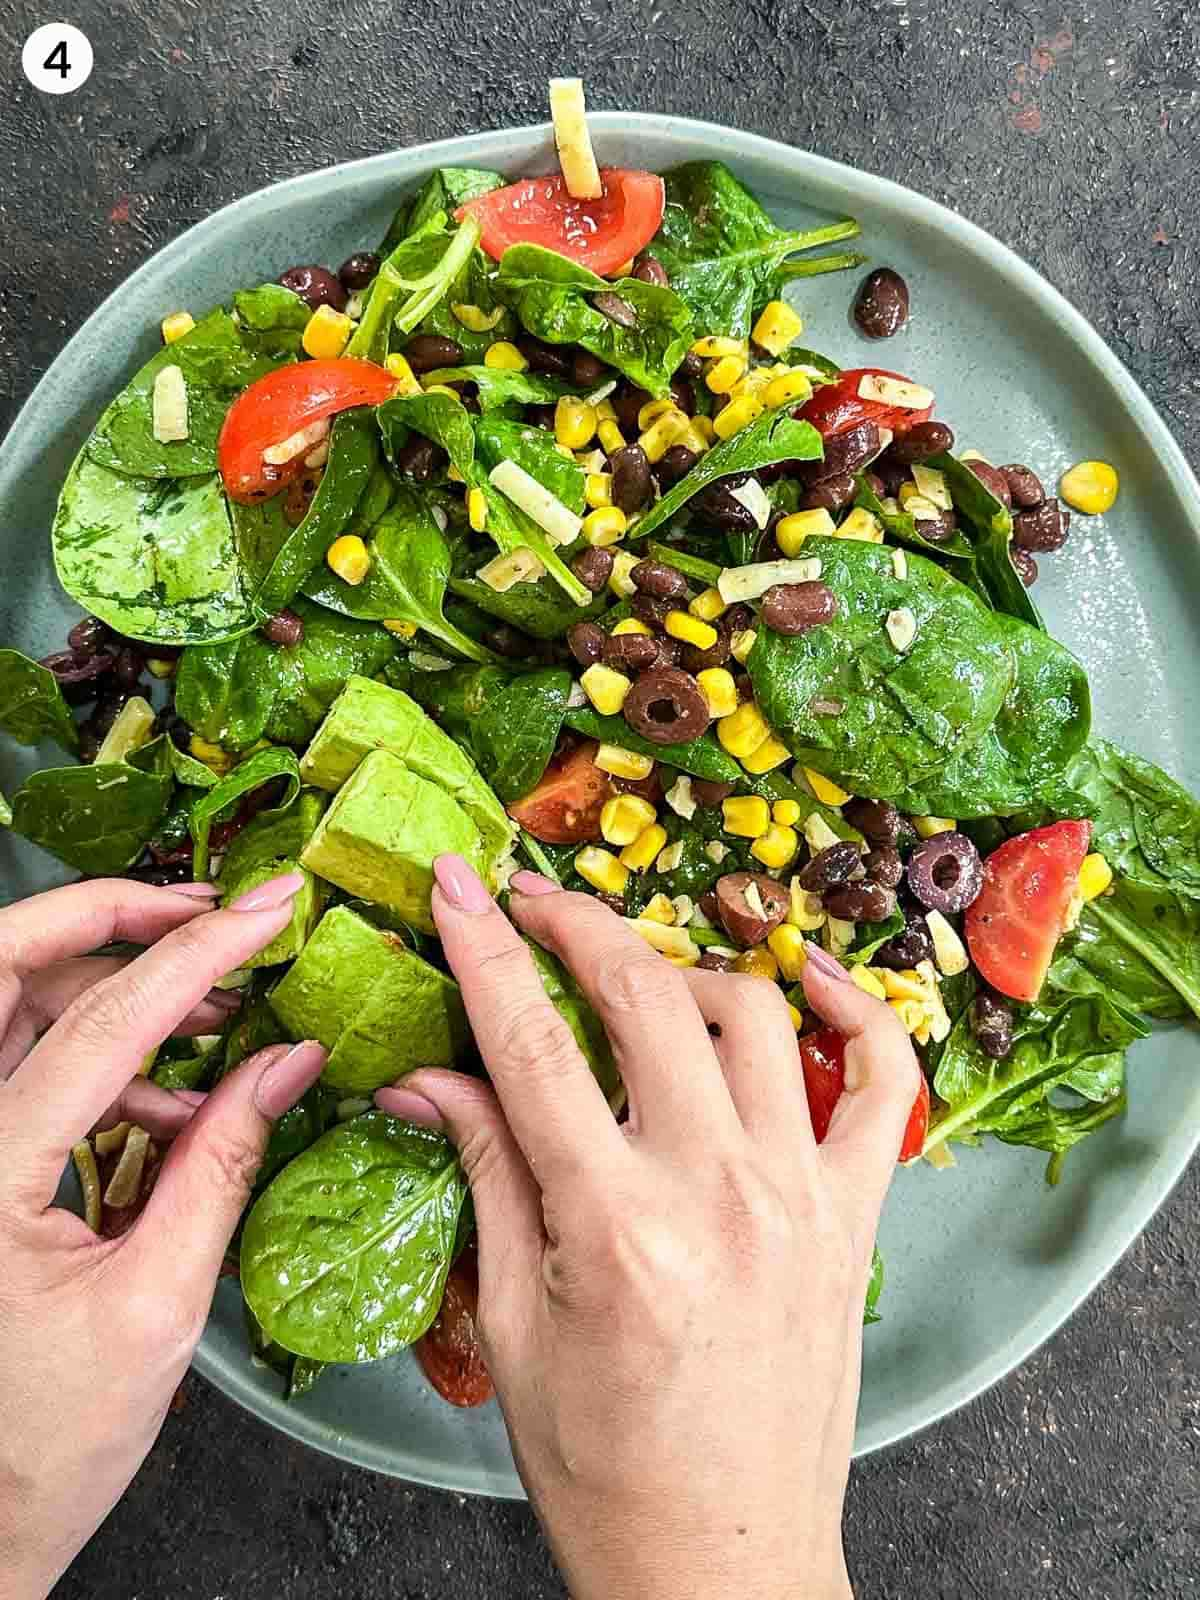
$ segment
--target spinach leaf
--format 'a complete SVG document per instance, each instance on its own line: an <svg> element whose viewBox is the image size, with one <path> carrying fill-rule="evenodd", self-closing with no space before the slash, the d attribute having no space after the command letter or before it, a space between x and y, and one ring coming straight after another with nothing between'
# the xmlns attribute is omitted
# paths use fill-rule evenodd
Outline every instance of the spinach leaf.
<svg viewBox="0 0 1200 1600"><path fill-rule="evenodd" d="M471 383L476 386L480 409L485 414L508 406L553 405L561 396L579 393L576 388L557 379L530 372L519 372L475 364L443 369L428 373L423 380L426 385L439 384ZM490 341L496 337L494 331L486 335Z"/></svg>
<svg viewBox="0 0 1200 1600"><path fill-rule="evenodd" d="M884 1281L884 1270L882 1257L877 1246L873 1250L873 1256L863 1316L864 1325L870 1325L882 1321L878 1308Z"/></svg>
<svg viewBox="0 0 1200 1600"><path fill-rule="evenodd" d="M568 709L565 716L566 725L584 736L650 757L668 766L702 779L735 784L744 792L751 781L741 765L726 752L710 732L684 744L661 745L648 741L634 731L620 714L604 715L588 705Z"/></svg>
<svg viewBox="0 0 1200 1600"><path fill-rule="evenodd" d="M1038 609L1012 563L1010 552L1013 526L1011 512L983 484L970 469L951 454L945 453L929 460L928 465L944 474L953 503L974 531L974 547L978 574L987 596L996 609L1016 617L1039 629L1045 628Z"/></svg>
<svg viewBox="0 0 1200 1600"><path fill-rule="evenodd" d="M709 587L716 587L723 569L721 565L691 554L672 544L664 544L652 541L647 549L647 558L669 564L694 581Z"/></svg>
<svg viewBox="0 0 1200 1600"><path fill-rule="evenodd" d="M868 964L883 944L903 931L906 921L903 911L898 908L882 923L861 923L856 925L854 941L849 948L838 956L844 966L850 967Z"/></svg>
<svg viewBox="0 0 1200 1600"><path fill-rule="evenodd" d="M209 859L208 842L213 821L231 803L277 777L285 777L287 782L284 794L276 805L259 813L258 820L264 820L280 816L294 803L300 791L301 783L297 758L291 750L279 746L255 752L212 788L196 799L192 806L189 825L194 845L194 876L197 882L208 878Z"/></svg>
<svg viewBox="0 0 1200 1600"><path fill-rule="evenodd" d="M1200 804L1177 782L1152 763L1103 739L1095 738L1082 750L1066 776L1070 786L1086 796L1093 806L1095 842L1118 872L1144 873L1147 866L1189 894L1200 895Z"/></svg>
<svg viewBox="0 0 1200 1600"><path fill-rule="evenodd" d="M241 1283L246 1300L268 1337L295 1353L318 1361L358 1362L378 1359L414 1342L435 1319L452 1259L467 1186L453 1148L443 1136L372 1111L328 1132L284 1168L257 1201L246 1222L241 1245Z"/></svg>
<svg viewBox="0 0 1200 1600"><path fill-rule="evenodd" d="M13 818L12 810L8 801L4 795L0 792L0 826L7 827L11 826Z"/></svg>
<svg viewBox="0 0 1200 1600"><path fill-rule="evenodd" d="M172 786L170 779L157 772L143 772L125 762L42 770L31 774L12 798L13 830L83 873L96 876L122 873L139 857L168 808Z"/></svg>
<svg viewBox="0 0 1200 1600"><path fill-rule="evenodd" d="M300 354L302 333L312 314L306 302L282 284L266 283L254 289L235 292L233 299L236 314L241 326L241 337L245 344L264 353L295 358Z"/></svg>
<svg viewBox="0 0 1200 1600"><path fill-rule="evenodd" d="M53 740L71 753L79 747L77 729L58 682L49 670L16 650L0 648L0 728L21 744L36 745L47 739Z"/></svg>
<svg viewBox="0 0 1200 1600"><path fill-rule="evenodd" d="M469 573L450 578L449 589L459 602L467 602L478 611L542 640L559 639L574 622L598 618L608 609L609 599L602 593L587 607L576 606L549 577L543 577L534 582L519 583L507 591L498 592ZM450 607L450 613L464 628L470 626L465 605Z"/></svg>
<svg viewBox="0 0 1200 1600"><path fill-rule="evenodd" d="M504 186L506 181L500 174L486 169L456 168L438 168L422 185L415 195L399 207L382 247L382 253L390 253L403 238L439 220L439 216L448 216L468 201Z"/></svg>
<svg viewBox="0 0 1200 1600"><path fill-rule="evenodd" d="M150 1075L151 1080L160 1087L172 1090L206 1088L210 1086L220 1061L221 1053L218 1041L211 1042L208 1047L198 1047L195 1041L186 1041L193 1047L187 1055L167 1056L161 1050Z"/></svg>
<svg viewBox="0 0 1200 1600"><path fill-rule="evenodd" d="M437 225L437 217L433 217L417 232L400 241L384 261L370 288L360 321L343 354L382 362L388 352L393 333L408 336L438 303L443 300L474 252L480 236L479 226L470 216L452 233Z"/></svg>
<svg viewBox="0 0 1200 1600"><path fill-rule="evenodd" d="M715 445L700 458L699 462L638 521L630 536L631 540L639 540L668 521L695 495L719 478L736 473L752 472L767 465L787 460L819 460L824 454L820 435L810 423L795 420L785 412L776 411L765 414L749 426Z"/></svg>
<svg viewBox="0 0 1200 1600"><path fill-rule="evenodd" d="M918 549L932 557L945 556L972 562L974 558L974 550L962 532L956 529L950 539L938 543L928 540L920 531L920 522L908 512L888 512L865 479L865 472L855 475L856 493L854 504L875 516L883 526L886 537L896 543Z"/></svg>
<svg viewBox="0 0 1200 1600"><path fill-rule="evenodd" d="M630 278L610 281L552 251L532 244L519 244L504 251L495 282L497 295L512 309L525 329L551 345L578 343L650 393L661 397L669 393L671 379L693 340L693 320L688 307L673 290ZM605 316L593 303L597 294L616 295L635 314L634 326L626 327Z"/></svg>
<svg viewBox="0 0 1200 1600"><path fill-rule="evenodd" d="M855 794L883 797L902 794L986 735L1011 689L1015 667L1007 631L977 596L924 556L910 554L906 579L896 578L889 549L857 541L817 538L805 542L805 554L822 560L822 578L840 602L837 618L798 637L788 637L761 628L747 664L757 701L767 719L805 765L836 779ZM889 612L900 607L912 611L917 631L911 648L903 655L894 648L883 624Z"/></svg>
<svg viewBox="0 0 1200 1600"><path fill-rule="evenodd" d="M412 673L408 691L449 733L467 748L503 805L509 805L529 793L545 772L562 727L572 678L567 668L549 667L521 672L497 666L481 666L431 673Z"/></svg>
<svg viewBox="0 0 1200 1600"><path fill-rule="evenodd" d="M660 230L649 249L667 270L674 291L692 308L698 332L748 337L757 314L768 301L780 297L788 279L857 265L865 258L855 253L800 262L788 260L801 251L858 235L860 227L852 218L805 232L780 230L754 197L722 162L695 160L665 173L666 205Z"/></svg>
<svg viewBox="0 0 1200 1600"><path fill-rule="evenodd" d="M625 1089L616 1066L611 1044L601 1021L572 975L557 958L526 937L525 941L548 997L569 1026L579 1048L610 1105L616 1109L625 1102Z"/></svg>
<svg viewBox="0 0 1200 1600"><path fill-rule="evenodd" d="M477 459L488 472L505 459L514 461L578 515L585 507L585 472L575 461L566 459L559 451L551 431L515 421L483 416L474 425Z"/></svg>

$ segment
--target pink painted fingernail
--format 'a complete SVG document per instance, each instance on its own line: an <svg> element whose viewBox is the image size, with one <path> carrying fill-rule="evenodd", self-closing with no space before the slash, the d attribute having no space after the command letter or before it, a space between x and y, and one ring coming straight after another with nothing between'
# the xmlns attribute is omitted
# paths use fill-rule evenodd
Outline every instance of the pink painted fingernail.
<svg viewBox="0 0 1200 1600"><path fill-rule="evenodd" d="M514 874L510 884L518 893L528 896L539 896L560 892L560 886L543 876L528 870L523 870Z"/></svg>
<svg viewBox="0 0 1200 1600"><path fill-rule="evenodd" d="M376 1105L386 1113L421 1126L439 1129L443 1127L443 1117L438 1107L430 1100L416 1091L400 1087L378 1089L375 1096Z"/></svg>
<svg viewBox="0 0 1200 1600"><path fill-rule="evenodd" d="M206 1092L197 1090L179 1089L171 1091L174 1099L181 1102L190 1107L196 1108L204 1104L207 1098Z"/></svg>
<svg viewBox="0 0 1200 1600"><path fill-rule="evenodd" d="M447 853L437 857L434 862L434 874L441 893L453 908L468 914L481 914L491 909L493 903L486 887L469 863L460 855Z"/></svg>
<svg viewBox="0 0 1200 1600"><path fill-rule="evenodd" d="M292 872L267 881L248 891L233 902L229 909L241 912L259 912L279 909L292 899L303 886L304 880L302 873Z"/></svg>
<svg viewBox="0 0 1200 1600"><path fill-rule="evenodd" d="M216 899L222 892L218 886L208 883L189 883L170 886L170 892L190 898L199 899Z"/></svg>
<svg viewBox="0 0 1200 1600"><path fill-rule="evenodd" d="M849 982L849 973L838 961L813 942L806 941L807 956L819 972L830 978Z"/></svg>
<svg viewBox="0 0 1200 1600"><path fill-rule="evenodd" d="M284 1055L267 1066L259 1078L255 1091L255 1100L263 1115L273 1120L292 1107L301 1096L316 1080L324 1069L328 1053L318 1042L309 1040L296 1045Z"/></svg>

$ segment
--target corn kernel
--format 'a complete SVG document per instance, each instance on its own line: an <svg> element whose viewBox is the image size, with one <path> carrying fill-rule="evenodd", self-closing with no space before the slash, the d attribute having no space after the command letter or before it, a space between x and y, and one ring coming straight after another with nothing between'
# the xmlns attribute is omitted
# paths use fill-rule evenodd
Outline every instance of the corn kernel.
<svg viewBox="0 0 1200 1600"><path fill-rule="evenodd" d="M164 344L171 344L182 338L193 330L196 325L195 320L188 311L180 311L167 316L161 323L161 331Z"/></svg>
<svg viewBox="0 0 1200 1600"><path fill-rule="evenodd" d="M746 356L748 349L746 341L726 336L706 336L695 340L691 348L692 353L705 359L716 359L728 356Z"/></svg>
<svg viewBox="0 0 1200 1600"><path fill-rule="evenodd" d="M729 354L722 357L715 362L706 375L705 384L713 394L724 395L729 394L746 373L746 361L742 356Z"/></svg>
<svg viewBox="0 0 1200 1600"><path fill-rule="evenodd" d="M799 981L808 957L807 942L798 928L785 923L772 931L767 940L768 946L778 962L782 977L789 982Z"/></svg>
<svg viewBox="0 0 1200 1600"><path fill-rule="evenodd" d="M928 1024L924 1004L911 998L892 998L887 1002L900 1019L906 1030L911 1035Z"/></svg>
<svg viewBox="0 0 1200 1600"><path fill-rule="evenodd" d="M688 431L689 423L687 417L680 411L673 407L657 418L639 437L638 443L651 463L656 463L675 445L681 443L684 435Z"/></svg>
<svg viewBox="0 0 1200 1600"><path fill-rule="evenodd" d="M952 819L933 816L915 816L911 819L914 827L919 836L924 839L929 839L940 833L954 831L957 826L956 820Z"/></svg>
<svg viewBox="0 0 1200 1600"><path fill-rule="evenodd" d="M617 543L624 535L629 524L626 514L616 506L607 506L590 511L583 520L581 528L582 537L593 547L606 547Z"/></svg>
<svg viewBox="0 0 1200 1600"><path fill-rule="evenodd" d="M616 745L601 743L593 759L594 765L613 776L640 781L650 776L655 766L654 759L641 753L626 750Z"/></svg>
<svg viewBox="0 0 1200 1600"><path fill-rule="evenodd" d="M450 308L457 321L469 331L476 333L488 332L494 329L503 317L504 309L501 305L490 311L486 311L478 305L466 303L452 303Z"/></svg>
<svg viewBox="0 0 1200 1600"><path fill-rule="evenodd" d="M326 561L331 570L348 584L356 586L362 583L370 568L370 556L362 539L355 535L343 535L334 541L326 553Z"/></svg>
<svg viewBox="0 0 1200 1600"><path fill-rule="evenodd" d="M467 509L469 525L474 532L483 532L487 524L488 507L487 500L483 490L477 487L473 487L468 491L467 500Z"/></svg>
<svg viewBox="0 0 1200 1600"><path fill-rule="evenodd" d="M757 637L757 629L745 629L735 632L731 640L731 655L742 665L746 662L755 644Z"/></svg>
<svg viewBox="0 0 1200 1600"><path fill-rule="evenodd" d="M611 632L612 636L626 636L630 635L653 636L653 629L638 618L630 617L623 619L613 626Z"/></svg>
<svg viewBox="0 0 1200 1600"><path fill-rule="evenodd" d="M1116 500L1119 488L1119 476L1110 464L1095 460L1088 460L1077 464L1064 473L1060 481L1060 493L1069 506L1085 515L1098 515L1108 511Z"/></svg>
<svg viewBox="0 0 1200 1600"><path fill-rule="evenodd" d="M823 775L807 767L801 767L802 774L816 799L822 803L834 808L841 807L852 798L851 794Z"/></svg>
<svg viewBox="0 0 1200 1600"><path fill-rule="evenodd" d="M789 885L790 903L787 918L788 924L804 932L814 932L826 924L827 916L820 895L805 890L797 877L793 877Z"/></svg>
<svg viewBox="0 0 1200 1600"><path fill-rule="evenodd" d="M738 709L738 695L734 677L724 668L708 668L698 673L696 680L707 703L710 715L714 718L723 718L733 714Z"/></svg>
<svg viewBox="0 0 1200 1600"><path fill-rule="evenodd" d="M640 557L626 550L622 550L615 553L613 568L608 581L609 590L619 598L626 599L636 593L637 589L630 576L632 569L638 565Z"/></svg>
<svg viewBox="0 0 1200 1600"><path fill-rule="evenodd" d="M766 799L759 796L730 797L722 803L723 825L725 831L735 836L756 839L766 834L771 825L770 807Z"/></svg>
<svg viewBox="0 0 1200 1600"><path fill-rule="evenodd" d="M398 619L383 621L384 628L395 636L407 639L414 638L418 630L416 625L410 622Z"/></svg>
<svg viewBox="0 0 1200 1600"><path fill-rule="evenodd" d="M772 807L772 818L774 822L782 826L793 827L801 820L802 811L798 802L792 799L782 799L774 803Z"/></svg>
<svg viewBox="0 0 1200 1600"><path fill-rule="evenodd" d="M631 679L598 662L585 670L580 679L581 686L594 708L603 715L615 715L620 711L631 686Z"/></svg>
<svg viewBox="0 0 1200 1600"><path fill-rule="evenodd" d="M597 509L612 506L612 475L607 473L588 473L585 479L585 502L590 509Z"/></svg>
<svg viewBox="0 0 1200 1600"><path fill-rule="evenodd" d="M883 527L879 520L871 513L856 506L835 530L835 537L877 543L882 543L884 535Z"/></svg>
<svg viewBox="0 0 1200 1600"><path fill-rule="evenodd" d="M721 617L728 608L717 587L713 587L705 590L689 602L688 612L704 621L710 623Z"/></svg>
<svg viewBox="0 0 1200 1600"><path fill-rule="evenodd" d="M205 740L198 735L193 735L189 742L189 752L195 759L219 773L226 773L233 767L233 756L219 745Z"/></svg>
<svg viewBox="0 0 1200 1600"><path fill-rule="evenodd" d="M602 836L608 844L623 847L633 843L645 829L656 821L656 813L650 802L639 796L623 794L614 797L606 802L601 813L600 824Z"/></svg>
<svg viewBox="0 0 1200 1600"><path fill-rule="evenodd" d="M615 420L616 412L611 399L607 397L594 403L598 421Z"/></svg>
<svg viewBox="0 0 1200 1600"><path fill-rule="evenodd" d="M771 737L771 729L755 703L751 701L738 707L736 711L720 720L717 729L718 738L723 748L737 759L742 760L749 756Z"/></svg>
<svg viewBox="0 0 1200 1600"><path fill-rule="evenodd" d="M623 896L629 879L629 871L608 850L590 844L578 852L574 861L575 870L585 881L600 892Z"/></svg>
<svg viewBox="0 0 1200 1600"><path fill-rule="evenodd" d="M707 418L696 418L690 419L686 430L681 436L678 442L698 455L702 455L710 449L714 437L710 427L707 434L698 428L697 423L702 420L708 422Z"/></svg>
<svg viewBox="0 0 1200 1600"><path fill-rule="evenodd" d="M805 374L798 372L793 372L772 379L762 392L762 399L769 410L806 402L811 396L811 382Z"/></svg>
<svg viewBox="0 0 1200 1600"><path fill-rule="evenodd" d="M385 363L386 369L396 381L395 395L402 397L423 393L420 383L405 356L399 353L387 355Z"/></svg>
<svg viewBox="0 0 1200 1600"><path fill-rule="evenodd" d="M641 832L635 840L621 851L620 860L625 867L640 872L647 870L653 865L659 853L669 840L666 829L657 823L652 823Z"/></svg>
<svg viewBox="0 0 1200 1600"><path fill-rule="evenodd" d="M763 404L756 398L749 395L743 395L724 406L713 421L714 431L719 439L726 440L756 420L763 412Z"/></svg>
<svg viewBox="0 0 1200 1600"><path fill-rule="evenodd" d="M769 737L750 755L742 758L742 764L747 772L753 775L762 775L774 770L791 759L791 752L781 741L773 737Z"/></svg>
<svg viewBox="0 0 1200 1600"><path fill-rule="evenodd" d="M755 323L750 337L756 344L773 356L778 356L791 345L803 330L803 320L793 308L782 300L773 300L766 305Z"/></svg>
<svg viewBox="0 0 1200 1600"><path fill-rule="evenodd" d="M717 630L707 623L683 611L675 610L668 612L663 625L668 635L701 650L709 650L716 644L719 636Z"/></svg>
<svg viewBox="0 0 1200 1600"><path fill-rule="evenodd" d="M692 432L698 435L704 441L706 448L712 446L716 439L716 432L711 418L701 414L697 414L691 418L690 424Z"/></svg>
<svg viewBox="0 0 1200 1600"><path fill-rule="evenodd" d="M744 952L734 963L734 970L742 974L772 980L778 977L779 969L778 960L766 944L760 944Z"/></svg>
<svg viewBox="0 0 1200 1600"><path fill-rule="evenodd" d="M610 457L625 446L625 440L620 428L615 420L611 418L602 418L598 423L597 436L602 447Z"/></svg>
<svg viewBox="0 0 1200 1600"><path fill-rule="evenodd" d="M655 922L664 926L674 926L676 921L674 905L670 898L661 892L653 896L639 915L639 919Z"/></svg>
<svg viewBox="0 0 1200 1600"><path fill-rule="evenodd" d="M529 364L526 358L514 343L507 341L496 341L489 346L484 354L484 365L492 369L519 372L526 370Z"/></svg>
<svg viewBox="0 0 1200 1600"><path fill-rule="evenodd" d="M335 311L332 306L323 303L309 319L304 328L301 341L304 351L313 359L334 359L340 356L353 330L352 320L343 313Z"/></svg>
<svg viewBox="0 0 1200 1600"><path fill-rule="evenodd" d="M146 662L147 668L154 677L160 680L168 679L174 676L178 669L178 659L157 658L150 655Z"/></svg>
<svg viewBox="0 0 1200 1600"><path fill-rule="evenodd" d="M836 531L834 521L828 510L818 508L793 513L781 519L775 529L775 537L783 554L790 558L798 556L804 540L811 536L832 537Z"/></svg>
<svg viewBox="0 0 1200 1600"><path fill-rule="evenodd" d="M570 396L561 396L556 404L554 427L556 442L572 451L585 448L595 435L598 421L594 407L586 402Z"/></svg>
<svg viewBox="0 0 1200 1600"><path fill-rule="evenodd" d="M685 968L696 965L700 957L700 950L685 927L666 926L650 919L640 917L627 921L627 925L648 944L676 966Z"/></svg>
<svg viewBox="0 0 1200 1600"><path fill-rule="evenodd" d="M644 431L659 417L678 409L674 399L669 397L649 401L640 407L637 417L637 424L639 432Z"/></svg>
<svg viewBox="0 0 1200 1600"><path fill-rule="evenodd" d="M787 1006L790 1021L794 1029L798 1034L804 1026L804 1019L803 1012L788 1001Z"/></svg>
<svg viewBox="0 0 1200 1600"><path fill-rule="evenodd" d="M799 842L798 836L793 828L772 823L765 834L756 839L751 846L751 854L769 869L776 870L786 867L796 854Z"/></svg>
<svg viewBox="0 0 1200 1600"><path fill-rule="evenodd" d="M884 985L879 976L872 969L859 965L850 969L850 980L864 992L880 1000L887 999Z"/></svg>
<svg viewBox="0 0 1200 1600"><path fill-rule="evenodd" d="M926 999L926 987L919 974L911 970L899 972L888 969L880 969L880 976L888 999L917 1002L924 1006Z"/></svg>
<svg viewBox="0 0 1200 1600"><path fill-rule="evenodd" d="M1081 865L1078 881L1078 887L1084 901L1092 901L1107 891L1113 882L1113 870L1102 853L1092 852L1087 855Z"/></svg>

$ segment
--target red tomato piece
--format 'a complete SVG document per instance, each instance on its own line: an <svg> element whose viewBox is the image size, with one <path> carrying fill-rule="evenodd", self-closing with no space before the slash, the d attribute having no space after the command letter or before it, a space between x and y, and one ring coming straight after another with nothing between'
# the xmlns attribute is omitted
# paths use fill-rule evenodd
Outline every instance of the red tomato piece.
<svg viewBox="0 0 1200 1600"><path fill-rule="evenodd" d="M834 1030L827 1028L804 1036L798 1041L810 1114L816 1143L823 1143L844 1086L844 1037ZM898 1158L902 1162L914 1159L922 1150L930 1113L930 1095L927 1082L923 1077L905 1129Z"/></svg>
<svg viewBox="0 0 1200 1600"><path fill-rule="evenodd" d="M928 1128L931 1104L928 1082L922 1073L920 1086L905 1128L898 1160L902 1163L915 1159L921 1153Z"/></svg>
<svg viewBox="0 0 1200 1600"><path fill-rule="evenodd" d="M381 366L358 358L303 361L276 369L248 387L233 403L226 415L218 441L218 464L226 489L232 499L245 504L257 503L279 492L303 467L303 451L286 466L270 466L263 461L264 452L312 424L351 408L382 403L394 395L397 380Z"/></svg>
<svg viewBox="0 0 1200 1600"><path fill-rule="evenodd" d="M600 838L600 819L602 808L613 792L608 775L593 762L599 746L595 741L589 741L572 751L564 758L553 761L536 787L526 796L508 807L510 817L540 842L556 844L580 843Z"/></svg>
<svg viewBox="0 0 1200 1600"><path fill-rule="evenodd" d="M874 422L879 428L888 428L895 434L904 433L917 424L929 420L933 406L921 410L906 409L862 398L857 393L860 380L865 376L882 376L909 382L914 381L883 368L845 369L836 381L818 387L808 402L796 411L795 416L808 421L826 438L842 433L863 422Z"/></svg>
<svg viewBox="0 0 1200 1600"><path fill-rule="evenodd" d="M482 230L481 245L497 261L508 247L523 243L549 248L602 276L611 274L645 248L657 233L663 215L665 192L662 179L649 171L609 168L600 170L603 192L599 200L572 199L561 175L525 179L467 202L455 215L460 222L468 213L476 218Z"/></svg>
<svg viewBox="0 0 1200 1600"><path fill-rule="evenodd" d="M477 1253L470 1248L453 1265L448 1276L442 1304L432 1325L414 1346L414 1351L427 1378L440 1395L451 1404L465 1408L480 1406L493 1397L495 1389L481 1355L476 1327L478 1295Z"/></svg>
<svg viewBox="0 0 1200 1600"><path fill-rule="evenodd" d="M993 850L984 863L984 886L965 914L965 932L970 954L981 975L997 991L1018 1001L1036 1001L1059 939L1070 923L1080 869L1089 847L1092 823L1085 821L1061 821L1012 838Z"/></svg>

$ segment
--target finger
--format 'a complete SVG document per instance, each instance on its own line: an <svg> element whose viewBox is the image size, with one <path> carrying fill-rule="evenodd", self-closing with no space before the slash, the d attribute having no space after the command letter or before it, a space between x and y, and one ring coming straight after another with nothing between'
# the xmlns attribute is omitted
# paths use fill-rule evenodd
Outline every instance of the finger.
<svg viewBox="0 0 1200 1600"><path fill-rule="evenodd" d="M171 1091L140 1077L131 1080L112 1105L102 1115L92 1132L101 1131L115 1127L123 1122L130 1122L145 1129L152 1137L165 1142L174 1139L188 1123L198 1107L206 1098L203 1093L187 1090Z"/></svg>
<svg viewBox="0 0 1200 1600"><path fill-rule="evenodd" d="M131 1246L130 1272L162 1287L164 1297L174 1295L197 1312L199 1330L232 1237L250 1195L274 1120L295 1104L323 1071L327 1052L310 1040L295 1046L272 1046L247 1060L212 1090L175 1139L144 1212L129 1237Z"/></svg>
<svg viewBox="0 0 1200 1600"><path fill-rule="evenodd" d="M539 880L523 872L514 878L513 915L519 926L565 962L604 1024L630 1097L630 1120L636 1132L677 1145L701 1132L709 1137L735 1137L739 1124L703 1019L681 971L650 947L627 923L591 896L560 891L529 893Z"/></svg>
<svg viewBox="0 0 1200 1600"><path fill-rule="evenodd" d="M526 946L467 863L459 856L440 856L435 863L434 916L448 962L458 980L474 1034L509 1126L540 1186L576 1180L584 1170L601 1174L628 1159L628 1150L608 1106L568 1026L549 999Z"/></svg>

